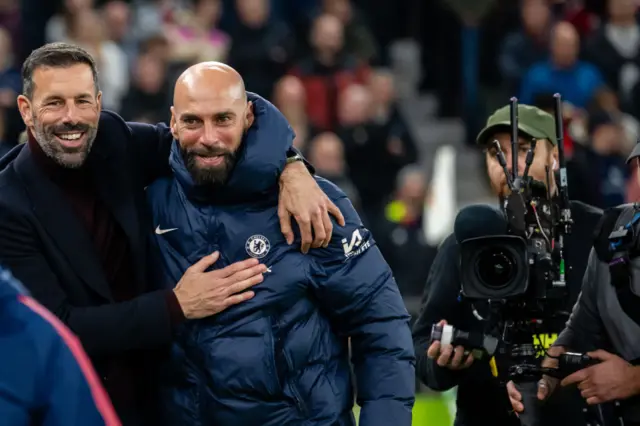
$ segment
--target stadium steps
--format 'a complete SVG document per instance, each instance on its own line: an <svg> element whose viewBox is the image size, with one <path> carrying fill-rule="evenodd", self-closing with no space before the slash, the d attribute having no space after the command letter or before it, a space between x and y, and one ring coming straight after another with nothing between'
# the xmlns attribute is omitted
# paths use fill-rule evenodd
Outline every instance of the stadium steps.
<svg viewBox="0 0 640 426"><path fill-rule="evenodd" d="M391 55L393 63L393 70L397 83L397 89L400 99L400 107L406 118L418 145L421 161L430 175L433 171L436 153L440 146L445 144L454 147L456 154L455 191L458 208L471 203L492 201L492 197L486 181L484 168L477 152L471 149L464 143L465 137L464 125L460 119L441 119L437 117L438 102L435 96L429 94L425 95L417 95L417 88L421 77L420 72L420 50L418 45L410 40L402 40L394 44L391 49Z"/></svg>

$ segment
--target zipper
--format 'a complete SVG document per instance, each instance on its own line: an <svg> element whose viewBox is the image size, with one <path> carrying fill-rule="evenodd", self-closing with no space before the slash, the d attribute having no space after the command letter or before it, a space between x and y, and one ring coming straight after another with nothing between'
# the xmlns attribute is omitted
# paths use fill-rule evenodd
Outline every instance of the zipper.
<svg viewBox="0 0 640 426"><path fill-rule="evenodd" d="M291 389L296 405L300 413L305 417L309 414L306 406L302 398L298 388L297 383L294 379L289 380L289 385ZM287 353L283 349L284 356L290 371L294 371L292 367L291 361Z"/></svg>
<svg viewBox="0 0 640 426"><path fill-rule="evenodd" d="M270 376L275 378L274 380L276 388L277 389L273 389L275 395L279 395L282 391L282 387L279 376L277 366L275 344L275 339L274 334L272 329L269 333L270 353L268 366L269 370Z"/></svg>
<svg viewBox="0 0 640 426"><path fill-rule="evenodd" d="M303 401L298 390L297 385L296 385L292 383L291 385L292 393L293 393L297 408L305 418L308 414L307 408Z"/></svg>

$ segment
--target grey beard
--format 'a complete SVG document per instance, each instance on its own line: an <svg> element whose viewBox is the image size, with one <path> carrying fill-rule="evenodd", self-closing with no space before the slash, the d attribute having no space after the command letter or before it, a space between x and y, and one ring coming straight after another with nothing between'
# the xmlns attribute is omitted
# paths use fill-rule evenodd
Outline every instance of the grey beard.
<svg viewBox="0 0 640 426"><path fill-rule="evenodd" d="M56 143L54 134L47 134L40 126L36 125L34 129L34 137L47 157L51 158L55 163L65 168L74 169L80 168L85 162L94 143L97 132L97 128L90 128L86 130L87 142L85 146L80 150L72 153L66 152ZM75 155L79 156L79 159L75 161L68 161L65 157L69 155Z"/></svg>

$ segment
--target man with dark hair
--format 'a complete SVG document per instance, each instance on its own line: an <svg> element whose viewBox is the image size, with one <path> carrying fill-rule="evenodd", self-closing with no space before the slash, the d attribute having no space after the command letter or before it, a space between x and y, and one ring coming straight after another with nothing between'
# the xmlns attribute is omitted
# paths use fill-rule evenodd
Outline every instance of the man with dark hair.
<svg viewBox="0 0 640 426"><path fill-rule="evenodd" d="M64 68L79 64L84 64L90 67L96 94L100 91L98 79L98 74L97 65L93 57L86 51L80 47L70 44L56 43L52 43L34 51L24 62L22 68L22 75L23 95L31 100L33 95L35 83L33 79L35 70L41 67L60 67Z"/></svg>
<svg viewBox="0 0 640 426"><path fill-rule="evenodd" d="M168 161L173 136L167 126L124 122L117 114L102 110L96 65L92 57L81 48L56 42L34 50L23 66L24 94L18 97L18 106L29 133L29 141L2 159L0 168L0 259L42 304L63 320L79 337L101 376L125 425L139 425L146 419L152 424L149 387L153 380L143 374L151 359L144 354L170 342L175 328L181 321L207 317L254 296L247 289L262 281L265 268L254 260L237 262L222 269L207 272L221 254L202 252L182 277L174 290L157 290L156 266L148 245L148 234L154 230L148 220L144 188L160 176L170 173ZM290 213L298 220L302 234L302 250L308 250L314 228L316 248L328 243L332 230L327 210L341 218L339 211L320 189L295 153L286 159L287 145L273 141L272 151L281 153L279 162L263 160L249 149L244 153L251 159L249 168L255 181L280 174L280 213L282 229L289 243L293 243ZM172 231L159 224L154 233L163 234Z"/></svg>

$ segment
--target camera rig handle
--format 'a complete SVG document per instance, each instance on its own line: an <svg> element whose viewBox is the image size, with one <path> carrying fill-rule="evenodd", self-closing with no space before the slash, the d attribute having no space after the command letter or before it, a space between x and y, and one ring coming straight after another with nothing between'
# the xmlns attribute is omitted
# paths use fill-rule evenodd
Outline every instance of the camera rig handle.
<svg viewBox="0 0 640 426"><path fill-rule="evenodd" d="M531 363L520 364L513 366L509 369L509 379L516 381L522 381L533 380L537 381L543 374L558 379L562 379L580 370L597 364L599 361L590 357L585 354L568 352L560 355L557 359L560 365L556 368L541 367Z"/></svg>
<svg viewBox="0 0 640 426"><path fill-rule="evenodd" d="M557 92L554 96L554 111L558 152L559 174L560 181L558 186L560 199L560 213L559 224L562 230L561 234L567 235L571 233L571 227L573 223L571 214L569 197L568 192L568 184L565 153L564 150L564 135L563 126L564 120L562 112L562 96Z"/></svg>

